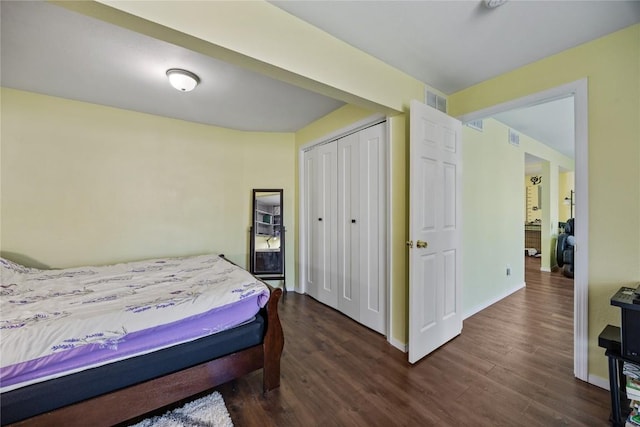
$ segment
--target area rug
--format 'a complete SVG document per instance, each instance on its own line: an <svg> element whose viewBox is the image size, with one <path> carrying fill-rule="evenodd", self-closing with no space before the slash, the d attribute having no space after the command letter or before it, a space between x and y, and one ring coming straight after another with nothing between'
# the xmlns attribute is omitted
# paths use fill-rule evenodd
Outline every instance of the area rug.
<svg viewBox="0 0 640 427"><path fill-rule="evenodd" d="M213 392L212 394L186 404L182 407L168 412L161 416L157 416L146 419L130 427L233 427L233 424L221 394L218 392Z"/></svg>

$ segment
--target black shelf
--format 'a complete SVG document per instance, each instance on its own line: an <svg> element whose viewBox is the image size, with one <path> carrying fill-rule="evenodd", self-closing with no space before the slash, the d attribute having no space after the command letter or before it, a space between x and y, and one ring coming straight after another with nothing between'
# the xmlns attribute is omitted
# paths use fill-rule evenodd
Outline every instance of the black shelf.
<svg viewBox="0 0 640 427"><path fill-rule="evenodd" d="M640 358L639 354L640 340L637 331L640 324L640 302L638 298L640 286L636 289L623 286L610 300L611 305L621 308L621 327L608 325L603 329L598 338L598 345L606 350L605 354L608 359L608 366L610 387L611 405L612 409L610 421L613 427L625 427L626 419L631 411L630 402L626 394L626 377L623 373L623 364L628 363L640 367Z"/></svg>

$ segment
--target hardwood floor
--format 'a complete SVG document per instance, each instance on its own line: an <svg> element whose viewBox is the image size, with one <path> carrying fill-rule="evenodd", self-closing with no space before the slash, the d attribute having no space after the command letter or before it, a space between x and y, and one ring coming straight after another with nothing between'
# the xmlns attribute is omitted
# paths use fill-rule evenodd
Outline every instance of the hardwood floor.
<svg viewBox="0 0 640 427"><path fill-rule="evenodd" d="M219 387L236 426L573 426L608 426L609 395L606 391L573 378L573 302L572 281L557 273L540 273L539 259L526 258L527 287L464 321L463 331L461 335L413 366L407 362L407 355L388 344L384 338L309 297L289 292L280 308L286 342L282 362L281 388L263 397L261 391L261 371Z"/></svg>

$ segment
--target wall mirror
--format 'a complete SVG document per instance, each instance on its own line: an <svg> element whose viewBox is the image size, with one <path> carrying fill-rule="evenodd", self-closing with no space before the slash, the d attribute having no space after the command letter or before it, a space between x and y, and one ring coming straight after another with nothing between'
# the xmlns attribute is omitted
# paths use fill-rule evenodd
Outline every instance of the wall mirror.
<svg viewBox="0 0 640 427"><path fill-rule="evenodd" d="M251 228L250 245L250 272L256 276L265 280L285 280L285 241L284 237L285 229L283 225L283 189L254 189L252 211L253 219Z"/></svg>

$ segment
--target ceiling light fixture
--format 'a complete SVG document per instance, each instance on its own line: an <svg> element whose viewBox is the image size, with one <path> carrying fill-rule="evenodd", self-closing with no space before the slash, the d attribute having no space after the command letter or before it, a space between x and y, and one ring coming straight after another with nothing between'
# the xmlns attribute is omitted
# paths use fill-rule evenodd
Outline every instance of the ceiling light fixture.
<svg viewBox="0 0 640 427"><path fill-rule="evenodd" d="M199 77L195 74L189 71L181 69L169 69L166 73L171 85L176 89L183 92L188 92L193 90L197 86L200 81Z"/></svg>
<svg viewBox="0 0 640 427"><path fill-rule="evenodd" d="M502 5L508 1L509 0L484 0L484 4L486 7L491 9L496 8Z"/></svg>

